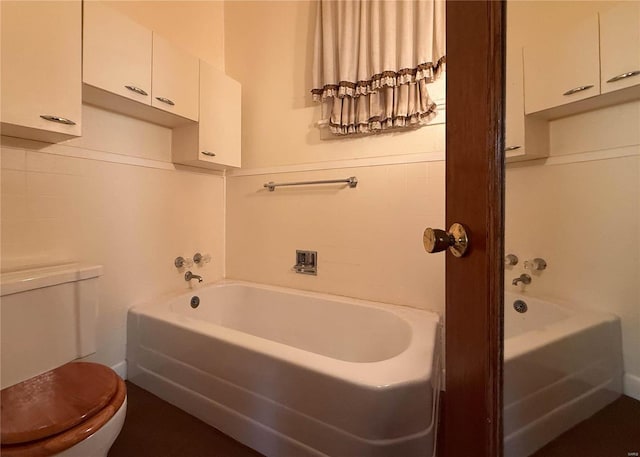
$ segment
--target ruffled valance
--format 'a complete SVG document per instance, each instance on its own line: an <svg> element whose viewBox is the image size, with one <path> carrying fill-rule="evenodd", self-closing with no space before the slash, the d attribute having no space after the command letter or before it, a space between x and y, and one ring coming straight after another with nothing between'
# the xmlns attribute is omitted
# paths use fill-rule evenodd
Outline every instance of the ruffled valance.
<svg viewBox="0 0 640 457"><path fill-rule="evenodd" d="M427 84L439 77L445 66L445 51L444 0L399 0L395 1L361 0L357 1L319 0L318 7L314 60L314 87L311 91L315 100L322 103L322 116L319 126L327 126L335 134L365 133L391 128L424 125L436 115L436 106L427 93Z"/></svg>

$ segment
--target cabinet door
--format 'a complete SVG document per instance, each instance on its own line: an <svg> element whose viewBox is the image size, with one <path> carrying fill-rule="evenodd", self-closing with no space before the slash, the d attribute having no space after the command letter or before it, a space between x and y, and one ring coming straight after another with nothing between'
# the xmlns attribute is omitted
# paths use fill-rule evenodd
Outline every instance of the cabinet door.
<svg viewBox="0 0 640 457"><path fill-rule="evenodd" d="M197 58L185 52L157 34L153 32L152 99L152 106L192 120L197 121L199 105L198 101L199 75L199 62Z"/></svg>
<svg viewBox="0 0 640 457"><path fill-rule="evenodd" d="M83 44L83 83L150 105L151 101L152 32L133 21L124 15L97 1L88 1L84 3Z"/></svg>
<svg viewBox="0 0 640 457"><path fill-rule="evenodd" d="M53 141L81 135L81 1L59 1L1 1L1 113L3 134Z"/></svg>
<svg viewBox="0 0 640 457"><path fill-rule="evenodd" d="M640 84L640 2L632 1L622 5L600 14L601 63L601 92L605 93Z"/></svg>
<svg viewBox="0 0 640 457"><path fill-rule="evenodd" d="M528 114L598 95L600 90L598 15L594 15L570 30L566 35L555 37L547 37L544 43L538 43L524 48L524 65L525 111Z"/></svg>
<svg viewBox="0 0 640 457"><path fill-rule="evenodd" d="M241 167L241 84L232 79L222 72L201 61L200 66L200 113L199 130L200 142L199 159L227 166Z"/></svg>
<svg viewBox="0 0 640 457"><path fill-rule="evenodd" d="M525 133L524 110L523 75L522 48L513 49L508 47L506 57L506 82L505 127L505 154L507 159L525 155Z"/></svg>

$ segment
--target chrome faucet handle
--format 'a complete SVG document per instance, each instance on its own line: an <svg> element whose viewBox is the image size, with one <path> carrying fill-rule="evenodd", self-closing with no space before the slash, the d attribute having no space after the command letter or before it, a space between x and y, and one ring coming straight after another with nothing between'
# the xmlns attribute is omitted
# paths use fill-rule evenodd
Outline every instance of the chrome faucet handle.
<svg viewBox="0 0 640 457"><path fill-rule="evenodd" d="M507 254L505 257L505 265L508 266L512 266L517 265L517 264L519 261L518 257L516 255L512 254Z"/></svg>
<svg viewBox="0 0 640 457"><path fill-rule="evenodd" d="M174 260L174 264L176 268L180 268L185 267L189 268L189 267L193 266L193 260L190 258L186 258L186 259L180 256Z"/></svg>
<svg viewBox="0 0 640 457"><path fill-rule="evenodd" d="M547 262L544 259L540 258L535 258L532 260L525 260L524 265L525 269L528 269L532 271L540 271L545 270L547 266Z"/></svg>
<svg viewBox="0 0 640 457"><path fill-rule="evenodd" d="M210 262L211 260L211 255L207 254L202 255L201 253L197 252L193 257L193 261L198 265L202 265Z"/></svg>

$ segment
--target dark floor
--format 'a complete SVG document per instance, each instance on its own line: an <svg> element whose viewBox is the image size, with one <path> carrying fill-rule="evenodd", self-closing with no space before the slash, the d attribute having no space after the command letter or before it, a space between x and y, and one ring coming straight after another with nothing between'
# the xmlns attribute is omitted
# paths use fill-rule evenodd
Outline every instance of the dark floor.
<svg viewBox="0 0 640 457"><path fill-rule="evenodd" d="M194 417L135 385L127 381L127 414L123 428L108 454L108 457L262 457L262 455L227 436Z"/></svg>
<svg viewBox="0 0 640 457"><path fill-rule="evenodd" d="M263 457L259 453L245 446L199 420L133 384L127 382L128 396L128 411L122 431L109 452L108 457ZM623 396L596 414L565 433L537 452L531 457L640 457L640 402L629 397Z"/></svg>
<svg viewBox="0 0 640 457"><path fill-rule="evenodd" d="M623 396L597 413L566 432L535 453L530 457L635 457L640 456L640 401L627 396Z"/></svg>

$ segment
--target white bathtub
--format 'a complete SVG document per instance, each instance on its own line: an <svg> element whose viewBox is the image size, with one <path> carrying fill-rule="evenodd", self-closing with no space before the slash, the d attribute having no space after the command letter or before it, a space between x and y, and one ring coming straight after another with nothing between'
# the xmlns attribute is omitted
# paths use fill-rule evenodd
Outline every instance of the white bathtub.
<svg viewBox="0 0 640 457"><path fill-rule="evenodd" d="M526 296L507 293L505 297L504 402L504 441L505 457L523 457L528 456L562 433L588 417L617 398L622 390L622 363L621 332L619 318L608 314L593 312ZM513 305L518 298L527 304L528 310L524 313L516 312Z"/></svg>
<svg viewBox="0 0 640 457"><path fill-rule="evenodd" d="M241 282L226 281L130 309L128 319L128 373L131 381L181 408L267 456L336 456L425 457L433 454L440 367L439 316L433 313L408 308ZM199 296L200 304L195 310L189 304L193 296Z"/></svg>

